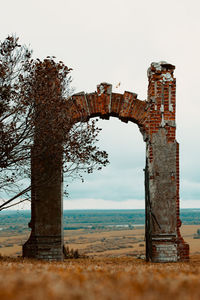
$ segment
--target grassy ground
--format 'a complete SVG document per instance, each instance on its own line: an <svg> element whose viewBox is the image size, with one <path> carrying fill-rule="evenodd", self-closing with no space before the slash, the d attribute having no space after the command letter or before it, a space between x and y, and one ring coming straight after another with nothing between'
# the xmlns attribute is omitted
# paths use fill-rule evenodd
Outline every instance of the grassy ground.
<svg viewBox="0 0 200 300"><path fill-rule="evenodd" d="M131 255L136 257L145 253L144 226L140 226L130 230L129 229L123 230L90 230L86 229L74 230L65 230L64 234L65 244L67 246L71 249L78 249L80 254L84 254L91 257L120 256L126 256ZM0 232L0 254L8 256L22 256L22 246L28 238L30 234L28 231L23 234L14 233L14 235ZM193 239L194 235L200 227L200 225L183 225L181 228L181 233L185 240L190 246L190 250L191 254L200 254L200 239Z"/></svg>
<svg viewBox="0 0 200 300"><path fill-rule="evenodd" d="M30 300L34 299L41 300L51 299L90 300L97 300L102 299L106 300L143 299L155 300L176 299L186 300L191 299L200 299L200 256L196 255L191 258L190 262L186 263L175 263L159 264L147 263L141 260L129 257L109 258L103 258L68 260L62 263L51 262L53 263L29 260L24 260L20 258L5 258L0 259L0 300L9 299Z"/></svg>
<svg viewBox="0 0 200 300"><path fill-rule="evenodd" d="M190 244L191 254L191 260L187 263L173 263L159 264L147 263L143 260L137 259L138 255L144 253L144 228L139 228L132 230L102 231L96 231L88 232L80 230L70 231L65 231L65 240L70 248L78 248L80 252L87 254L90 258L66 260L62 263L37 261L24 259L16 256L21 254L21 246L29 235L1 236L0 241L1 246L0 253L5 256L0 257L0 300L16 299L17 300L69 300L127 300L131 299L158 300L163 300L167 299L174 300L187 300L200 299L200 240L192 238L200 225L186 225L182 227L182 233L186 241Z"/></svg>

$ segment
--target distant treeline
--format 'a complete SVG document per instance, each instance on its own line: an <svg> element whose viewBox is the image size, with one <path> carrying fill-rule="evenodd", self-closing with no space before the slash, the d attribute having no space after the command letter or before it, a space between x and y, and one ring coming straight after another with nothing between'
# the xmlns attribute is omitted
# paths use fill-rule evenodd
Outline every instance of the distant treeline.
<svg viewBox="0 0 200 300"><path fill-rule="evenodd" d="M65 230L83 228L87 227L92 229L97 227L118 226L120 225L125 226L134 227L134 225L145 224L145 210L140 209L136 210L65 210L63 214L63 226ZM26 228L28 223L30 219L31 213L30 211L10 211L8 210L0 212L0 228L7 226L11 227L15 226L20 225L20 227ZM183 224L189 224L191 225L200 224L200 209L181 209L181 219Z"/></svg>

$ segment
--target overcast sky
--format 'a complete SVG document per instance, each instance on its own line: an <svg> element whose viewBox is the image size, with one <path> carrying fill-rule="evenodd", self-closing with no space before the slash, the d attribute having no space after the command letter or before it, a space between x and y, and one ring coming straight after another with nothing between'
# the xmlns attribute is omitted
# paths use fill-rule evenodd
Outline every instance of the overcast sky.
<svg viewBox="0 0 200 300"><path fill-rule="evenodd" d="M180 143L181 191L181 207L200 207L200 161L199 156L200 138L200 98L199 94L200 78L200 20L199 16L200 8L200 0L170 0L166 1L158 0L120 0L87 0L83 1L71 0L16 0L7 0L1 3L0 36L1 41L9 34L15 33L19 37L21 42L31 46L35 57L43 58L49 55L54 55L68 66L73 68L73 85L77 91L91 92L96 90L96 85L105 81L113 84L113 90L122 93L126 90L136 92L140 100L145 100L147 93L147 69L151 62L164 60L176 65L175 75L177 79L177 139ZM80 182L74 182L69 186L70 198L64 202L64 208L144 208L144 177L143 170L145 163L145 145L136 124L130 123L126 124L113 118L108 121L100 121L99 125L103 128L100 140L101 147L109 153L110 165L104 170L86 177L84 185ZM114 88L121 81L120 89Z"/></svg>

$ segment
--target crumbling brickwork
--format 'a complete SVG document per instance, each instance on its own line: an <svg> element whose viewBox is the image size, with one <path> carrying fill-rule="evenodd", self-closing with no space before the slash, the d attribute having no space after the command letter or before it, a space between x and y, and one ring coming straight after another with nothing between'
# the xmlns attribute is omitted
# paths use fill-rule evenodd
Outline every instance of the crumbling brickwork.
<svg viewBox="0 0 200 300"><path fill-rule="evenodd" d="M137 100L137 94L130 92L124 92L124 94L112 93L112 85L106 83L102 83L97 86L97 92L86 94L83 92L73 95L68 102L69 112L73 122L85 121L93 117L98 116L104 119L109 119L110 115L116 117L125 122L131 121L137 124L141 132L146 143L145 191L146 229L145 227L146 243L146 259L155 262L173 262L189 259L189 245L185 243L180 233L181 222L179 216L179 145L176 140L176 125L175 121L176 105L176 80L174 77L174 66L165 62L152 63L148 71L149 86L148 87L148 97L146 101ZM46 188L38 193L34 191L32 201L32 222L33 224L31 238L24 246L24 256L28 256L42 258L62 259L62 233L58 244L58 234L61 230L61 181L60 178L56 184L48 187L48 193ZM36 202L42 199L45 203L46 209L52 211L51 222L46 219L44 205L42 210ZM53 245L54 241L57 246L54 253L54 246L45 249L41 251L35 250L44 247L40 245ZM53 201L45 194L49 195L53 194L57 201L57 205L53 204ZM38 228L37 234L33 228ZM45 228L45 234L41 228ZM48 241L48 235L52 237Z"/></svg>
<svg viewBox="0 0 200 300"><path fill-rule="evenodd" d="M179 216L179 145L176 141L176 125L175 121L176 105L176 80L174 77L174 66L161 61L160 63L152 63L148 71L149 84L148 91L148 116L145 122L145 129L147 152L146 151L147 161L147 165L149 177L149 197L147 205L149 214L148 218L150 223L149 253L147 255L151 260L160 262L169 261L187 260L189 257L189 247L181 237L179 229L181 224Z"/></svg>

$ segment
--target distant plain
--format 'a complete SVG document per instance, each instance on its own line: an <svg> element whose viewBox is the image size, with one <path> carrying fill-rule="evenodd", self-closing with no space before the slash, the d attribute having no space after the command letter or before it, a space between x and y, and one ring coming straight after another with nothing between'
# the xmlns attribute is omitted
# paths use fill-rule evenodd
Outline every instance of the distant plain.
<svg viewBox="0 0 200 300"><path fill-rule="evenodd" d="M79 211L64 211L63 221L65 246L75 250L78 249L79 253L91 257L117 257L122 256L143 257L145 254L145 239L144 216L144 210L107 210L103 211L93 210ZM30 211L20 212L13 211L11 212L8 211L1 215L0 224L0 255L17 256L22 256L22 245L28 238L30 234L30 229L28 229L28 223L30 220ZM185 240L190 246L190 254L200 254L200 239L194 239L194 237L200 227L200 210L182 210L182 219L183 223L181 227L181 233Z"/></svg>

